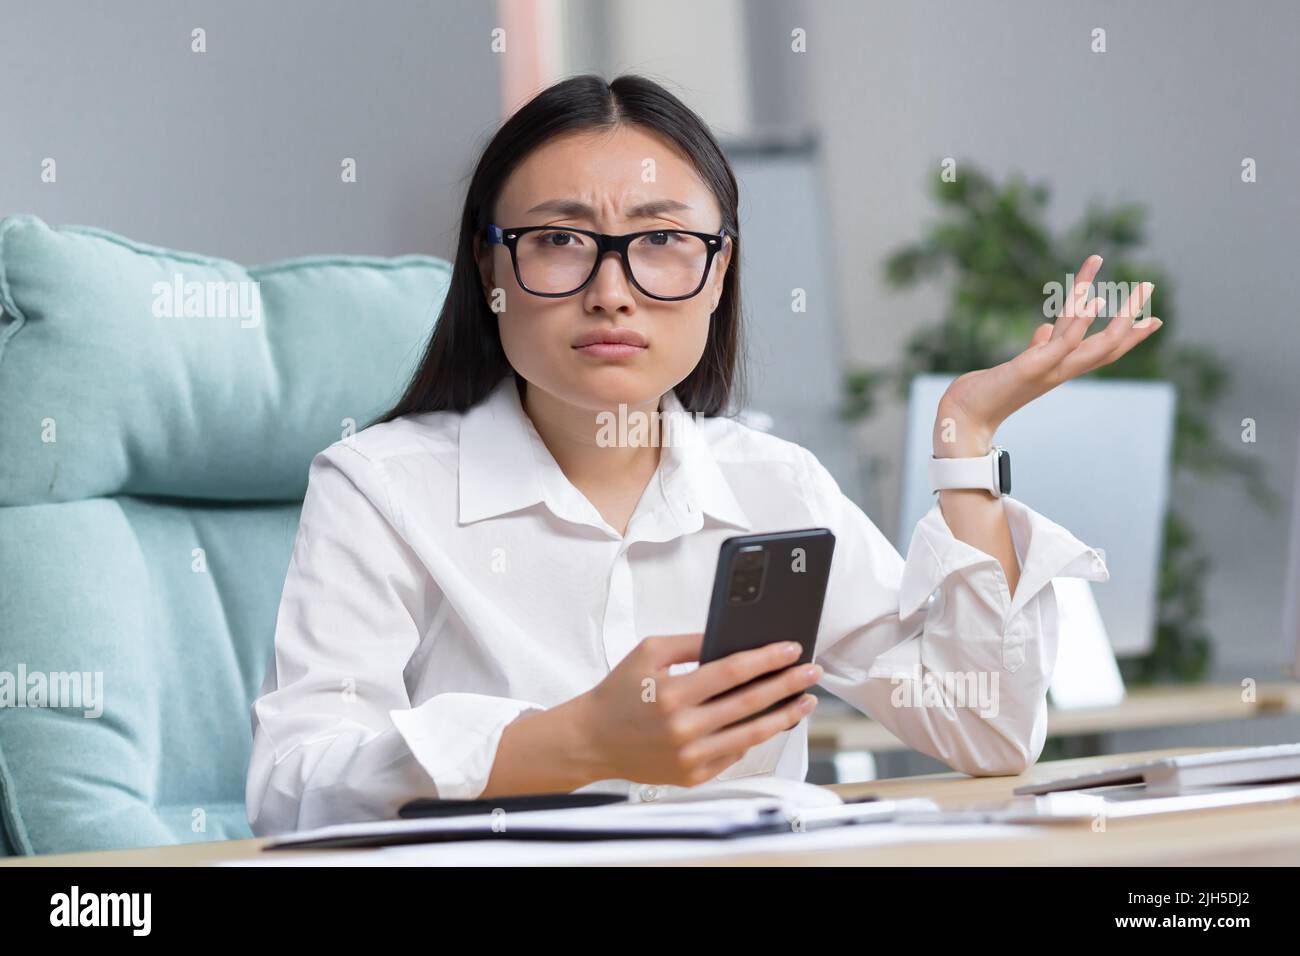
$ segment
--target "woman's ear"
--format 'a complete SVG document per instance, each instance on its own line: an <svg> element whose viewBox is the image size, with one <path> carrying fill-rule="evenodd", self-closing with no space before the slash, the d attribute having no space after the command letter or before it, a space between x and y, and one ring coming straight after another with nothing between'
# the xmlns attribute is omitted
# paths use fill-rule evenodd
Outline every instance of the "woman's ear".
<svg viewBox="0 0 1300 956"><path fill-rule="evenodd" d="M712 303L710 311L716 310L724 289L726 272L731 260L733 248L729 235L723 249L716 255L714 260L712 282Z"/></svg>

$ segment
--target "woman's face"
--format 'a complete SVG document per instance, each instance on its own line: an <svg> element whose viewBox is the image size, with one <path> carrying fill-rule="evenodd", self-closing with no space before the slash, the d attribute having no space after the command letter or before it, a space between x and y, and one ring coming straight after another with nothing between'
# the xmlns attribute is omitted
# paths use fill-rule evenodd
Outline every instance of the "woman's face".
<svg viewBox="0 0 1300 956"><path fill-rule="evenodd" d="M517 282L507 247L481 241L480 268L490 305L496 295L501 342L510 364L528 383L573 406L596 410L650 404L688 376L701 359L709 332L710 316L721 294L732 248L729 240L713 260L703 288L692 298L667 302L644 295L629 282L618 254L606 253L590 285L568 297L546 298L527 293ZM533 226L578 227L613 235L660 228L718 233L722 217L717 201L686 160L656 135L636 127L619 127L611 131L565 135L537 148L508 178L491 221L505 229ZM583 334L618 328L638 333L645 345L618 353L608 348L578 346ZM520 236L520 251L527 240L542 241L570 250L562 253L547 245L547 256L578 255L564 235L548 233ZM581 203L589 209L557 208L557 202ZM658 203L657 208L637 210L647 203ZM588 244L587 236L573 239Z"/></svg>

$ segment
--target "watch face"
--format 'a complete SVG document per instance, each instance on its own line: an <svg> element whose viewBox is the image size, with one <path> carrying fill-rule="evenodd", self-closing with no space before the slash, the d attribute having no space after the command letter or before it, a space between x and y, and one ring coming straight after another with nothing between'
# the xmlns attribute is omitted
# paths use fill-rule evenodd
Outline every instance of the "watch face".
<svg viewBox="0 0 1300 956"><path fill-rule="evenodd" d="M1000 492L1002 494L1009 494L1011 490L1011 481L1010 456L1009 452L1003 450L999 452L998 461L998 477Z"/></svg>

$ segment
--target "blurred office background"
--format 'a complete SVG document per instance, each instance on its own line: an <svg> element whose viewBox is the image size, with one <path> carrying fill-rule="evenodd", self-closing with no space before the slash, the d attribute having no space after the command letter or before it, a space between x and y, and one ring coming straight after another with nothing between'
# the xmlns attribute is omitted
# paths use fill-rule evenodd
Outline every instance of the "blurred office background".
<svg viewBox="0 0 1300 956"><path fill-rule="evenodd" d="M5 149L0 150L0 214L31 212L54 224L92 224L154 244L256 262L311 253L449 254L471 162L502 118L544 85L577 72L642 72L666 84L702 114L725 143L742 181L742 227L754 371L753 408L770 416L773 431L810 446L889 537L903 543L905 399L885 390L872 414L849 423L837 417L851 369L897 366L912 335L944 317L951 276L897 290L885 280L884 261L922 238L937 216L933 188L945 157L972 164L999 183L1016 174L1051 187L1047 223L1063 230L1095 203L1141 202L1145 240L1133 257L1167 275L1178 310L1158 335L1212 351L1231 379L1203 424L1220 443L1252 461L1280 507L1263 509L1243 481L1177 473L1165 493L1186 516L1210 565L1197 589L1213 655L1198 683L1291 682L1283 667L1295 654L1280 621L1296 570L1288 565L1300 401L1293 281L1300 208L1300 129L1293 120L1300 87L1300 7L1286 0L1232 6L1205 0L1148 3L700 0L463 0L144 2L123 6L56 0L30 5L3 0L0 30L6 37ZM1125 750L1192 744L1300 741L1300 718L1285 709L1258 719L1085 733L1068 747ZM1071 474L1071 494L1119 504L1126 491L1087 474ZM940 769L919 754L881 753L875 769L893 774ZM1071 422L1101 447L1125 421ZM357 158L358 185L339 190L339 158ZM34 174L44 156L60 157L57 189ZM206 30L207 53L190 53L190 30ZM806 290L807 312L790 311L792 289ZM1242 161L1255 160L1257 181L1242 182ZM1242 442L1243 418L1255 421L1255 442ZM1125 544L1083 538L1113 555ZM495 29L505 30L505 51L491 47ZM1152 313L1165 317L1158 287ZM1034 448L1013 449L1027 464Z"/></svg>

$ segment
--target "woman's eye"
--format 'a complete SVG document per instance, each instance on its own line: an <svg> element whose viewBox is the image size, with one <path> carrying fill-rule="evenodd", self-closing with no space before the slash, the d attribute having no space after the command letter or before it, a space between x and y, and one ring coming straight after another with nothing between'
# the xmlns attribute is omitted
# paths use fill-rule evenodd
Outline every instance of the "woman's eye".
<svg viewBox="0 0 1300 956"><path fill-rule="evenodd" d="M578 239L577 235L569 232L557 231L551 231L543 234L540 240L543 244L558 247L562 247L577 244Z"/></svg>
<svg viewBox="0 0 1300 956"><path fill-rule="evenodd" d="M666 245L672 243L677 237L672 232L660 231L648 235L643 238L651 244L656 245Z"/></svg>

